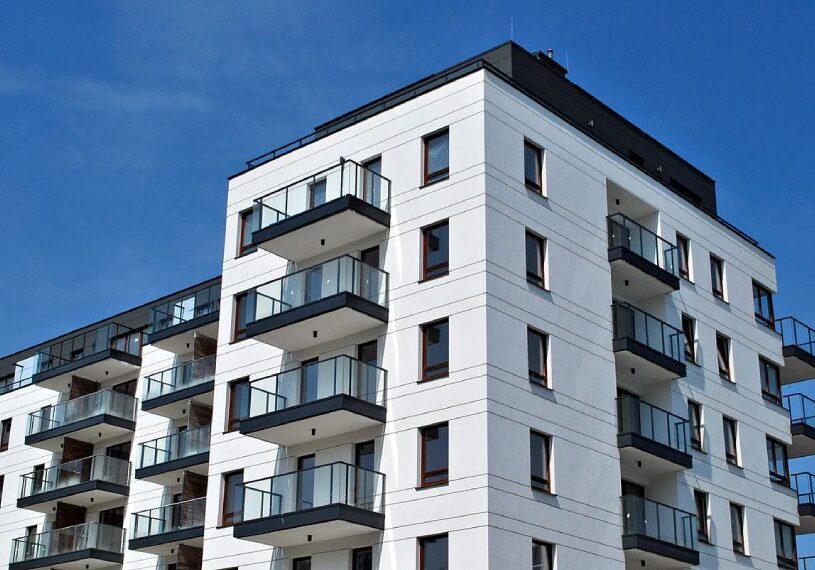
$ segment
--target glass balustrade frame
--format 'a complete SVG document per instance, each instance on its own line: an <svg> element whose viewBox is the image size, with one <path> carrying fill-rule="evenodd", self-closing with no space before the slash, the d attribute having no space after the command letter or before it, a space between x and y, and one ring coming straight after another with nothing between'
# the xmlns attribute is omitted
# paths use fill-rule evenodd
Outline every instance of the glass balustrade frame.
<svg viewBox="0 0 815 570"><path fill-rule="evenodd" d="M677 280L674 287L678 289L678 248L652 231L621 213L617 213L607 216L608 234L608 249L624 248L648 263L666 272Z"/></svg>
<svg viewBox="0 0 815 570"><path fill-rule="evenodd" d="M146 376L142 399L143 407L155 402L159 398L169 397L173 394L193 388L214 381L216 358L216 354L180 363L168 369Z"/></svg>
<svg viewBox="0 0 815 570"><path fill-rule="evenodd" d="M28 417L26 436L27 442L36 439L45 438L49 433L62 428L67 432L74 431L71 426L79 429L85 421L94 418L101 417L105 423L114 423L125 429L133 430L135 426L135 417L137 405L137 399L127 394L109 389L105 389L77 398L63 401L30 413Z"/></svg>
<svg viewBox="0 0 815 570"><path fill-rule="evenodd" d="M130 482L131 465L129 461L103 455L95 455L52 466L40 471L34 471L21 476L20 492L19 499L28 502L47 494L51 494L57 491L69 491L87 483L107 484L105 487L112 492L126 493Z"/></svg>

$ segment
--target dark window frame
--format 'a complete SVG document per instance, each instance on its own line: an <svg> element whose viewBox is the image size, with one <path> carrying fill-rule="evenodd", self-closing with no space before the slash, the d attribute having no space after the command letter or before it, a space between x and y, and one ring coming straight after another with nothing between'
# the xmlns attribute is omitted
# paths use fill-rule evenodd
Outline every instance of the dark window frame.
<svg viewBox="0 0 815 570"><path fill-rule="evenodd" d="M679 233L676 234L677 244L678 268L679 277L691 282L690 239Z"/></svg>
<svg viewBox="0 0 815 570"><path fill-rule="evenodd" d="M527 327L528 378L530 382L549 388L548 359L549 339L549 335L531 327ZM542 371L533 370L532 365L532 355L530 348L533 341L534 337L542 356Z"/></svg>
<svg viewBox="0 0 815 570"><path fill-rule="evenodd" d="M421 343L422 347L421 364L421 382L444 378L449 376L450 360L450 356L449 351L450 347L449 338L450 331L449 318L445 317L428 323L422 324L420 328L421 332ZM428 354L428 330L441 324L445 324L447 328L447 360L428 366Z"/></svg>
<svg viewBox="0 0 815 570"><path fill-rule="evenodd" d="M725 442L725 456L727 463L735 466L739 465L738 432L738 421L727 416L723 416L723 430ZM732 434L732 450L729 444L731 439Z"/></svg>
<svg viewBox="0 0 815 570"><path fill-rule="evenodd" d="M554 569L554 557L555 545L551 543L532 539L532 553L533 555L532 560L533 564L532 569L535 570L535 557L536 549L541 549L546 559L546 564L545 569Z"/></svg>
<svg viewBox="0 0 815 570"><path fill-rule="evenodd" d="M530 474L532 487L547 493L551 493L552 474L551 455L552 436L530 429ZM539 440L542 444L543 455L545 464L545 472L539 475L535 473L535 465L532 463L535 440Z"/></svg>
<svg viewBox="0 0 815 570"><path fill-rule="evenodd" d="M253 246L251 242L251 234L255 231L254 226L257 222L254 218L257 210L253 207L239 212L239 228L237 245L238 245L236 257L241 257L257 251L257 246ZM247 229L250 236L249 243L243 244L247 233Z"/></svg>
<svg viewBox="0 0 815 570"><path fill-rule="evenodd" d="M420 427L420 476L419 487L424 488L445 485L449 484L449 423L446 422ZM431 471L427 470L426 462L427 456L427 432L431 430L437 430L441 428L445 428L447 441L447 449L448 449L445 467L435 469ZM434 481L428 481L428 479L443 476L443 479L439 479Z"/></svg>
<svg viewBox="0 0 815 570"><path fill-rule="evenodd" d="M443 277L449 274L449 263L450 243L449 228L450 230L449 218L421 228L422 259L421 282ZM428 256L430 232L445 226L447 227L447 257L445 261L431 266L428 265L429 255Z"/></svg>
<svg viewBox="0 0 815 570"><path fill-rule="evenodd" d="M772 482L788 487L790 486L790 473L788 459L788 448L784 443L767 435L766 439L767 443L767 454L769 477ZM775 471L775 466L780 459L784 472L779 473Z"/></svg>
<svg viewBox="0 0 815 570"><path fill-rule="evenodd" d="M717 365L718 365L719 376L724 379L733 382L732 359L732 339L729 337L719 332L716 332ZM725 354L722 353L724 349Z"/></svg>
<svg viewBox="0 0 815 570"><path fill-rule="evenodd" d="M702 405L698 402L692 400L688 400L689 427L690 429L690 444L692 448L702 452L704 447L703 440L704 442L702 415Z"/></svg>
<svg viewBox="0 0 815 570"><path fill-rule="evenodd" d="M5 418L0 423L0 452L4 452L8 450L10 445L11 434L12 426L12 418Z"/></svg>
<svg viewBox="0 0 815 570"><path fill-rule="evenodd" d="M685 361L695 364L697 363L696 330L696 319L684 313L682 315L682 325L683 337L685 345Z"/></svg>
<svg viewBox="0 0 815 570"><path fill-rule="evenodd" d="M363 568L358 567L357 562L357 555L360 554L370 553L372 561L373 559L373 547L370 546L366 547L356 548L352 550L351 557L352 566L351 570L368 570Z"/></svg>
<svg viewBox="0 0 815 570"><path fill-rule="evenodd" d="M729 506L730 510L731 531L733 551L742 554L746 554L746 540L744 524L744 506L731 502ZM737 526L733 526L734 518L734 511L736 514L737 522L738 522Z"/></svg>
<svg viewBox="0 0 815 570"><path fill-rule="evenodd" d="M422 186L428 186L432 184L449 179L450 153L450 146L449 127L445 127L422 137L423 155L423 181ZM433 171L429 171L429 142L447 136L447 145L448 149L447 156L447 166Z"/></svg>
<svg viewBox="0 0 815 570"><path fill-rule="evenodd" d="M797 543L794 525L785 522L774 518L774 532L776 543L776 551L777 563L780 568L792 570L798 568L797 559ZM791 546L790 553L792 557L783 555L785 551L784 544L778 544L778 537L784 539L785 535L784 530L787 530L786 534L790 539L790 544L785 546Z"/></svg>
<svg viewBox="0 0 815 570"><path fill-rule="evenodd" d="M242 488L244 481L244 469L222 473L223 489L223 494L221 502L221 513L220 511L221 526L224 527L232 526L242 520L242 500L241 503L241 510L237 511L227 511L227 505L231 498L230 490L235 489ZM230 479L234 477L239 477L239 482L234 485L230 485ZM244 492L240 491L241 495Z"/></svg>
<svg viewBox="0 0 815 570"><path fill-rule="evenodd" d="M245 322L243 327L241 327L241 312L245 312L248 307L249 291L245 291L234 295L233 336L233 343L247 338L246 335Z"/></svg>
<svg viewBox="0 0 815 570"><path fill-rule="evenodd" d="M540 195L544 196L543 181L543 165L544 149L540 146L528 139L524 139L524 180L526 188ZM527 148L531 149L534 153L535 163L535 174L538 180L532 180L527 177Z"/></svg>
<svg viewBox="0 0 815 570"><path fill-rule="evenodd" d="M782 396L780 370L780 366L759 355L759 368L762 394L763 398L777 405L782 405ZM775 376L776 389L774 391L770 381L771 373Z"/></svg>
<svg viewBox="0 0 815 570"><path fill-rule="evenodd" d="M714 296L722 301L727 302L725 293L726 289L725 280L725 269L724 260L711 253L710 256L711 291ZM717 276L720 287L716 287Z"/></svg>
<svg viewBox="0 0 815 570"><path fill-rule="evenodd" d="M753 279L752 284L754 307L754 315L757 322L765 326L774 330L775 323L774 314L773 292ZM767 299L767 315L763 314L763 304L760 300ZM755 305L758 300L758 306ZM755 309L759 309L760 313Z"/></svg>
<svg viewBox="0 0 815 570"><path fill-rule="evenodd" d="M447 564L449 564L449 537L448 533L441 533L439 534L424 536L417 538L419 557L419 570L436 570L428 567L425 552L425 544L431 541L434 541L442 539L446 542L447 554L446 552Z"/></svg>
<svg viewBox="0 0 815 570"><path fill-rule="evenodd" d="M708 520L709 494L698 489L693 489L694 501L697 519L697 539L702 542L706 543L710 543L709 525Z"/></svg>
<svg viewBox="0 0 815 570"><path fill-rule="evenodd" d="M292 558L292 570L300 570L303 563L308 563L308 567L310 570L311 566L312 556L306 556L302 557Z"/></svg>
<svg viewBox="0 0 815 570"><path fill-rule="evenodd" d="M232 432L238 430L240 422L243 416L236 412L235 408L237 407L236 399L241 389L250 390L250 380L248 376L240 379L233 380L228 383L228 403L227 412L226 433Z"/></svg>
<svg viewBox="0 0 815 570"><path fill-rule="evenodd" d="M528 229L525 229L525 254L526 278L527 282L531 283L545 290L547 289L546 276L546 259L547 239ZM540 271L532 270L529 265L530 249L530 242L534 244L536 256L538 257L539 267Z"/></svg>

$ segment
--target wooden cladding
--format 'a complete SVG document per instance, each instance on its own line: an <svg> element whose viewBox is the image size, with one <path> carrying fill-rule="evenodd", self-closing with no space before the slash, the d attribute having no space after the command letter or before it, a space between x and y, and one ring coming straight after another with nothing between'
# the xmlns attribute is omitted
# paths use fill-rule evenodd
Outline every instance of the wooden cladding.
<svg viewBox="0 0 815 570"><path fill-rule="evenodd" d="M206 497L207 491L207 477L190 471L185 471L183 475L182 484L181 501L186 501Z"/></svg>
<svg viewBox="0 0 815 570"><path fill-rule="evenodd" d="M94 444L66 437L65 436L63 443L63 453L60 463L65 463L79 459L92 456L94 453Z"/></svg>
<svg viewBox="0 0 815 570"><path fill-rule="evenodd" d="M86 512L86 508L84 507L58 502L56 507L56 511L53 529L59 529L82 524L85 522Z"/></svg>
<svg viewBox="0 0 815 570"><path fill-rule="evenodd" d="M99 391L100 387L100 383L77 376L72 376L70 387L69 399L75 399Z"/></svg>
<svg viewBox="0 0 815 570"><path fill-rule="evenodd" d="M188 424L188 429L194 429L210 425L212 420L212 408L213 407L191 401L189 405Z"/></svg>
<svg viewBox="0 0 815 570"><path fill-rule="evenodd" d="M216 354L217 344L216 340L206 336L196 333L194 337L193 358L195 360Z"/></svg>
<svg viewBox="0 0 815 570"><path fill-rule="evenodd" d="M201 548L183 544L178 545L177 555L176 570L200 570L202 567L202 556L203 552Z"/></svg>

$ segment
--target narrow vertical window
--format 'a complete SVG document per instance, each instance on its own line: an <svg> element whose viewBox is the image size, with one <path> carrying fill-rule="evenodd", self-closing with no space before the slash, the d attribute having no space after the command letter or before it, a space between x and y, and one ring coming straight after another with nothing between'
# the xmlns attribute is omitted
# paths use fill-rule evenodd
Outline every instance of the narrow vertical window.
<svg viewBox="0 0 815 570"><path fill-rule="evenodd" d="M9 447L11 430L12 424L12 418L9 418L2 420L2 424L0 424L0 452L7 451Z"/></svg>
<svg viewBox="0 0 815 570"><path fill-rule="evenodd" d="M249 416L249 402L250 386L248 377L228 383L229 395L229 402L227 426L227 431L233 431L239 428L240 420Z"/></svg>
<svg viewBox="0 0 815 570"><path fill-rule="evenodd" d="M730 509L731 527L733 550L736 552L744 554L745 550L744 514L744 507L730 502Z"/></svg>
<svg viewBox="0 0 815 570"><path fill-rule="evenodd" d="M696 334L696 320L689 316L684 314L682 316L682 326L684 341L685 358L687 362L696 363L696 342L695 338Z"/></svg>
<svg viewBox="0 0 815 570"><path fill-rule="evenodd" d="M526 254L526 269L527 281L536 285L542 288L546 288L545 277L545 240L529 231L527 231L525 240Z"/></svg>
<svg viewBox="0 0 815 570"><path fill-rule="evenodd" d="M4 475L0 475L0 504L2 503L2 499L4 483Z"/></svg>
<svg viewBox="0 0 815 570"><path fill-rule="evenodd" d="M542 173L542 156L543 152L541 148L528 141L524 141L524 169L525 183L526 187L540 194L543 194Z"/></svg>
<svg viewBox="0 0 815 570"><path fill-rule="evenodd" d="M449 570L448 561L448 535L445 534L427 537L422 537L418 539L419 553L419 570Z"/></svg>
<svg viewBox="0 0 815 570"><path fill-rule="evenodd" d="M754 311L756 321L768 327L773 328L774 324L773 294L769 289L753 281L753 289Z"/></svg>
<svg viewBox="0 0 815 570"><path fill-rule="evenodd" d="M688 405L690 429L690 439L691 447L702 452L703 448L702 417L702 410L701 405L697 402L689 400Z"/></svg>
<svg viewBox="0 0 815 570"><path fill-rule="evenodd" d="M258 227L257 218L254 207L240 212L239 225L238 257L256 251L256 247L252 245L252 234Z"/></svg>
<svg viewBox="0 0 815 570"><path fill-rule="evenodd" d="M708 494L695 488L694 491L694 498L697 521L697 539L703 542L709 542L708 515Z"/></svg>
<svg viewBox="0 0 815 570"><path fill-rule="evenodd" d="M422 229L422 247L423 251L422 260L422 280L426 280L447 275L449 270L449 221L444 221Z"/></svg>
<svg viewBox="0 0 815 570"><path fill-rule="evenodd" d="M377 157L364 162L363 167L365 168L363 182L363 194L362 199L366 202L380 209L386 209L390 206L386 202L388 197L382 195L382 180L381 176L382 168L382 161L381 157Z"/></svg>
<svg viewBox="0 0 815 570"><path fill-rule="evenodd" d="M445 129L446 130L427 136L423 138L424 156L424 180L423 184L426 185L446 179L449 175L449 131Z"/></svg>
<svg viewBox="0 0 815 570"><path fill-rule="evenodd" d="M231 526L242 519L243 503L243 470L229 473L223 475L223 484L222 525L227 526Z"/></svg>
<svg viewBox="0 0 815 570"><path fill-rule="evenodd" d="M533 541L532 550L532 570L551 570L554 568L553 563L553 552L554 550L553 545L538 541Z"/></svg>
<svg viewBox="0 0 815 570"><path fill-rule="evenodd" d="M425 427L420 430L421 442L421 477L420 486L424 487L444 484L448 483L449 463L449 456L448 423Z"/></svg>
<svg viewBox="0 0 815 570"><path fill-rule="evenodd" d="M714 296L724 301L725 300L724 277L724 262L720 259L711 254L710 257L711 285L712 292Z"/></svg>
<svg viewBox="0 0 815 570"><path fill-rule="evenodd" d="M731 360L731 339L719 333L716 334L717 355L719 375L724 379L732 381Z"/></svg>
<svg viewBox="0 0 815 570"><path fill-rule="evenodd" d="M725 452L727 462L734 465L738 465L739 459L738 455L737 432L737 424L736 420L727 417L723 417L723 425L725 444Z"/></svg>
<svg viewBox="0 0 815 570"><path fill-rule="evenodd" d="M422 334L422 380L430 380L447 376L449 372L449 324L447 319L438 321L421 326Z"/></svg>
<svg viewBox="0 0 815 570"><path fill-rule="evenodd" d="M690 259L690 242L688 238L680 234L676 234L677 241L678 267L680 277L681 277L691 282Z"/></svg>
<svg viewBox="0 0 815 570"><path fill-rule="evenodd" d="M790 569L794 569L798 568L797 559L795 531L794 527L790 524L775 519L774 525L777 561L779 568Z"/></svg>
<svg viewBox="0 0 815 570"><path fill-rule="evenodd" d="M246 338L246 325L254 316L253 299L248 292L244 292L237 294L234 298L234 321L233 340L236 341Z"/></svg>
<svg viewBox="0 0 815 570"><path fill-rule="evenodd" d="M780 405L782 399L780 379L780 368L763 357L759 357L759 363L762 393L763 397L768 400Z"/></svg>
<svg viewBox="0 0 815 570"><path fill-rule="evenodd" d="M768 436L766 439L769 474L771 481L785 486L789 486L790 482L788 462L787 446L781 442Z"/></svg>
<svg viewBox="0 0 815 570"><path fill-rule="evenodd" d="M531 480L533 488L547 492L551 492L550 467L550 436L539 433L534 431L530 431L530 449L531 471Z"/></svg>
<svg viewBox="0 0 815 570"><path fill-rule="evenodd" d="M292 570L311 570L312 566L311 565L311 557L300 557L292 560Z"/></svg>
<svg viewBox="0 0 815 570"><path fill-rule="evenodd" d="M528 360L528 372L529 380L544 386L548 386L547 370L547 335L546 335L528 327L527 332Z"/></svg>
<svg viewBox="0 0 815 570"><path fill-rule="evenodd" d="M373 552L372 547L366 547L364 548L359 548L352 551L352 570L373 570Z"/></svg>

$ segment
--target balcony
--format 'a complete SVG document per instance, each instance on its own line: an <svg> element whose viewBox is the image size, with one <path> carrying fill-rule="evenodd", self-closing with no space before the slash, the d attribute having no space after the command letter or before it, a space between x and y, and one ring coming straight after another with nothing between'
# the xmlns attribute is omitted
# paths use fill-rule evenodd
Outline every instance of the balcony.
<svg viewBox="0 0 815 570"><path fill-rule="evenodd" d="M678 275L678 248L621 213L607 216L609 246L608 259L611 265L612 285L615 295L621 295L633 299L641 299L669 293L680 289L680 281Z"/></svg>
<svg viewBox="0 0 815 570"><path fill-rule="evenodd" d="M244 483L242 520L233 527L234 537L279 547L285 547L344 538L381 531L384 527L383 501L384 474L338 462Z"/></svg>
<svg viewBox="0 0 815 570"><path fill-rule="evenodd" d="M85 508L99 505L128 496L129 490L130 462L102 455L95 455L26 474L21 477L21 491L17 504L17 508L24 508L44 513L53 513L58 501Z"/></svg>
<svg viewBox="0 0 815 570"><path fill-rule="evenodd" d="M685 376L686 372L684 361L684 343L682 331L643 311L627 303L616 302L612 305L613 323L613 348L615 356L618 383L637 391L650 388L658 383Z"/></svg>
<svg viewBox="0 0 815 570"><path fill-rule="evenodd" d="M196 360L188 361L163 371L145 377L145 386L142 399L142 410L171 418L181 418L190 400L212 407L216 356L212 355Z"/></svg>
<svg viewBox="0 0 815 570"><path fill-rule="evenodd" d="M121 565L123 561L124 532L123 528L97 523L87 523L68 527L14 539L12 543L9 570L29 570L39 568L45 568L65 570L92 570L113 565Z"/></svg>
<svg viewBox="0 0 815 570"><path fill-rule="evenodd" d="M348 255L345 255L296 272L250 290L247 300L247 313L246 336L288 351L294 351L359 333L386 323L388 319L387 296L389 274Z"/></svg>
<svg viewBox="0 0 815 570"><path fill-rule="evenodd" d="M803 380L815 378L815 330L801 322L793 317L786 317L775 320L775 329L782 337L782 349L785 362L784 366L781 370L781 384L788 384Z"/></svg>
<svg viewBox="0 0 815 570"><path fill-rule="evenodd" d="M102 390L84 396L43 408L29 414L25 444L54 452L60 451L62 444L62 438L67 435L74 439L95 444L119 436L133 432L135 428L136 399L130 395L110 390Z"/></svg>
<svg viewBox="0 0 815 570"><path fill-rule="evenodd" d="M249 417L240 421L240 433L281 445L288 446L384 424L386 417L384 394L387 371L347 356L341 355L250 382Z"/></svg>
<svg viewBox="0 0 815 570"><path fill-rule="evenodd" d="M815 475L808 473L797 473L790 476L790 485L796 492L798 499L798 512L800 520L800 524L796 529L796 534L810 534L815 532Z"/></svg>
<svg viewBox="0 0 815 570"><path fill-rule="evenodd" d="M181 355L190 351L196 334L200 334L210 338L217 338L221 287L219 282L151 308L146 342L161 349Z"/></svg>
<svg viewBox="0 0 815 570"><path fill-rule="evenodd" d="M798 563L797 570L815 570L815 556L811 556L809 557L804 557L798 558ZM781 568L785 568L784 566L780 566Z"/></svg>
<svg viewBox="0 0 815 570"><path fill-rule="evenodd" d="M624 479L640 482L647 482L655 476L692 467L692 456L688 448L689 430L689 421L643 401L633 395L625 395L617 398L618 414L618 446L620 450L622 475Z"/></svg>
<svg viewBox="0 0 815 570"><path fill-rule="evenodd" d="M132 517L131 537L128 544L128 549L143 551L165 556L170 554L182 543L199 548L203 548L203 542L206 502L206 497L166 505L162 507L134 513Z"/></svg>
<svg viewBox="0 0 815 570"><path fill-rule="evenodd" d="M802 394L796 393L783 396L783 405L790 413L790 424L792 439L792 444L788 449L789 458L797 458L815 454L815 401Z"/></svg>
<svg viewBox="0 0 815 570"><path fill-rule="evenodd" d="M208 469L210 442L210 425L198 428L182 431L174 434L139 444L135 477L164 485L172 485L180 483L183 472L190 471L202 475L207 475Z"/></svg>
<svg viewBox="0 0 815 570"><path fill-rule="evenodd" d="M634 495L627 495L622 497L623 528L622 543L627 564L656 569L678 568L677 562L690 565L699 565L699 553L696 546L697 532L696 515Z"/></svg>
<svg viewBox="0 0 815 570"><path fill-rule="evenodd" d="M252 235L252 244L294 262L310 258L325 252L339 248L387 230L390 225L390 180L350 160L342 159L338 164L265 195L255 201L255 217L259 228Z"/></svg>
<svg viewBox="0 0 815 570"><path fill-rule="evenodd" d="M36 370L32 378L34 384L64 393L69 390L72 376L78 376L96 382L103 382L129 374L137 374L141 365L142 333L116 323L112 323L56 343L39 352Z"/></svg>

